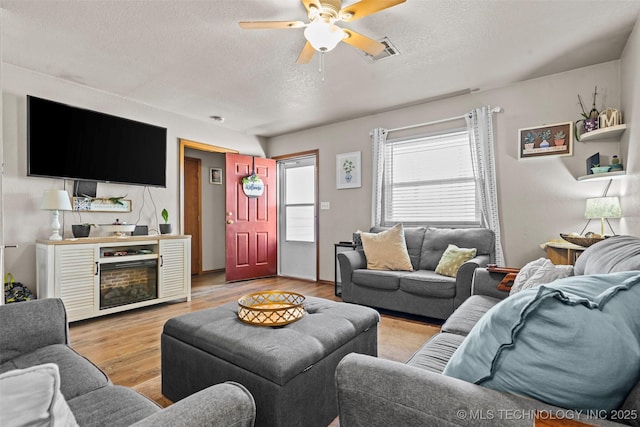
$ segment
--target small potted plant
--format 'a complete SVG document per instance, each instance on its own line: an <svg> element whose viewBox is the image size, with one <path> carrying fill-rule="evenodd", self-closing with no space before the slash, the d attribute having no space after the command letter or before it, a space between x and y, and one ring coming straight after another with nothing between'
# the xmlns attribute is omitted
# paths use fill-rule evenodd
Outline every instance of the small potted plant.
<svg viewBox="0 0 640 427"><path fill-rule="evenodd" d="M554 134L554 144L557 146L563 146L565 143L566 135L564 131L560 131Z"/></svg>
<svg viewBox="0 0 640 427"><path fill-rule="evenodd" d="M161 234L170 234L172 231L172 225L168 223L169 217L168 210L167 212L166 208L161 211L161 215L165 223L159 225L160 230Z"/></svg>
<svg viewBox="0 0 640 427"><path fill-rule="evenodd" d="M531 132L527 132L527 133L524 137L524 144L525 150L533 150L535 142L536 136L535 134Z"/></svg>
<svg viewBox="0 0 640 427"><path fill-rule="evenodd" d="M85 238L89 236L91 227L95 224L83 223L82 224L72 225L72 231L74 238Z"/></svg>

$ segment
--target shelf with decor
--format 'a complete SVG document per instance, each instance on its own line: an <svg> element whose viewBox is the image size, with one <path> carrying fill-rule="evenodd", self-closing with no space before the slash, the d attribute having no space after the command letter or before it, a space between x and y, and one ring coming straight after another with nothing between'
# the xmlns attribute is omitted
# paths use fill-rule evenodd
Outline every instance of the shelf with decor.
<svg viewBox="0 0 640 427"><path fill-rule="evenodd" d="M584 175L586 176L581 176L577 178L578 181L597 180L601 180L616 179L626 175L626 171L622 170L623 171L616 171L603 173Z"/></svg>
<svg viewBox="0 0 640 427"><path fill-rule="evenodd" d="M617 138L626 130L627 126L626 124L619 124L621 125L616 125L602 128L591 131L578 134L578 140L581 142L597 141L601 140Z"/></svg>

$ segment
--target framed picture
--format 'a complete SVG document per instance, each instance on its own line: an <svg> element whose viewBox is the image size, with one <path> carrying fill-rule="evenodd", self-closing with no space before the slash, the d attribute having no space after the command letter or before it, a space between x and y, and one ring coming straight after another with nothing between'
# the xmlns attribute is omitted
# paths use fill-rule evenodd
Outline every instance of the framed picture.
<svg viewBox="0 0 640 427"><path fill-rule="evenodd" d="M573 155L573 122L555 124L521 129L518 130L518 137L519 147L518 149L519 159L552 156L569 156Z"/></svg>
<svg viewBox="0 0 640 427"><path fill-rule="evenodd" d="M220 168L210 168L210 184L214 184L221 185L222 183L222 169Z"/></svg>
<svg viewBox="0 0 640 427"><path fill-rule="evenodd" d="M336 185L337 189L357 188L361 187L361 151L341 154L336 155Z"/></svg>

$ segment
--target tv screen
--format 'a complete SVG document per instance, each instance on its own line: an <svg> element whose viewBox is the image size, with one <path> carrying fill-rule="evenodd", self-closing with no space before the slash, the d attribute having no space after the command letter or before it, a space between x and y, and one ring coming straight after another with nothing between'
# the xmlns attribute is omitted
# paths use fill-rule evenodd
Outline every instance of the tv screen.
<svg viewBox="0 0 640 427"><path fill-rule="evenodd" d="M156 126L72 106L27 95L27 104L28 176L35 176L65 178L93 181L121 183L151 186L166 187L166 128Z"/></svg>

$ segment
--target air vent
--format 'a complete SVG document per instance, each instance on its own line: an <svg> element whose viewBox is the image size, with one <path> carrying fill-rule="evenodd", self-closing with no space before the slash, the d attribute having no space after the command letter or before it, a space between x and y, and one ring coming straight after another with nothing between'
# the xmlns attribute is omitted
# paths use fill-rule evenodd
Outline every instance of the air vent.
<svg viewBox="0 0 640 427"><path fill-rule="evenodd" d="M395 56L399 55L400 53L398 50L391 42L387 37L377 40L385 46L384 50L379 54L375 56L369 54L362 51L360 51L369 62L375 62Z"/></svg>

